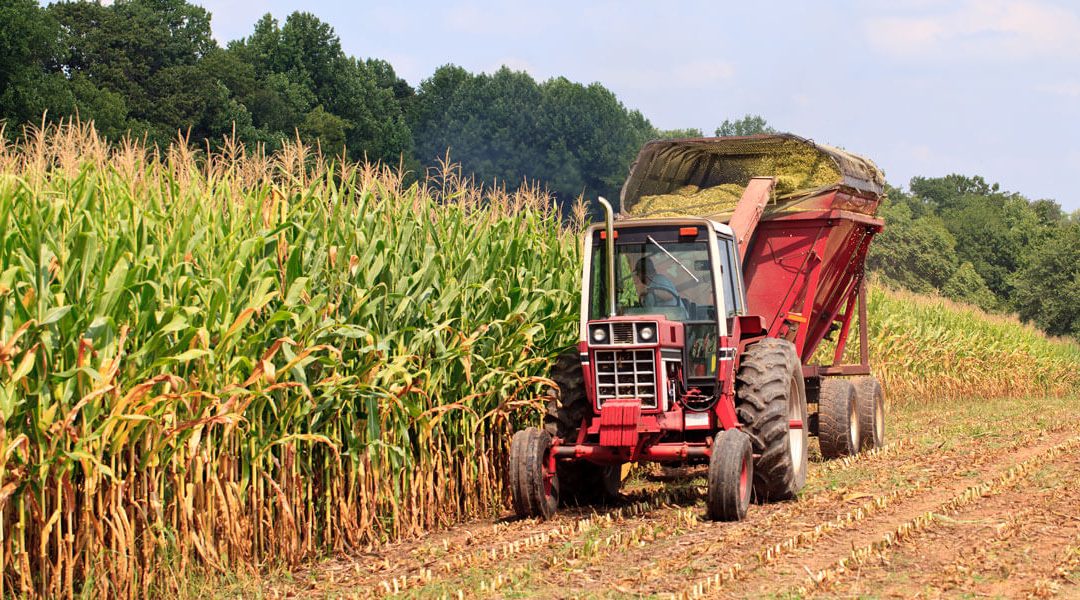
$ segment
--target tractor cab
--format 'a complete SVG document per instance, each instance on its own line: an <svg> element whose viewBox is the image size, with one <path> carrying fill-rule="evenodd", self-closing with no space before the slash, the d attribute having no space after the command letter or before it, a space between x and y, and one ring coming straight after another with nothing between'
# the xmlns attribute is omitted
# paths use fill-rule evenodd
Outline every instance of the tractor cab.
<svg viewBox="0 0 1080 600"><path fill-rule="evenodd" d="M719 340L730 332L730 319L744 310L745 302L733 234L728 226L704 219L665 219L636 222L620 221L613 229L611 246L607 242L607 230L600 224L587 230L581 327L582 358L591 361L595 378L593 403L598 413L605 401L620 398L641 398L643 409L667 411L690 389L707 398L715 392ZM614 280L614 294L609 294L610 280ZM613 277L606 277L610 263ZM609 264L609 250L614 258Z"/></svg>

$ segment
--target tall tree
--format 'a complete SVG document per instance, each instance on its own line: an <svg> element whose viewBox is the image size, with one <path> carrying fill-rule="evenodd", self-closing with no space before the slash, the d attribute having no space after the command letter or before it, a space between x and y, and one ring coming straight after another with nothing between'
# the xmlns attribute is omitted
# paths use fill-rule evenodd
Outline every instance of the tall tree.
<svg viewBox="0 0 1080 600"><path fill-rule="evenodd" d="M1017 194L1002 192L998 184L991 184L981 177L970 177L955 174L937 178L913 178L910 189L938 214L956 241L956 251L960 261L971 263L980 276L1005 306L1009 305L1012 291L1011 276L1021 265L1023 255L1039 235L1040 228L1039 217L1027 200Z"/></svg>
<svg viewBox="0 0 1080 600"><path fill-rule="evenodd" d="M1021 317L1034 323L1051 334L1080 336L1080 243L1080 223L1074 222L1055 226L1041 244L1032 249L1026 258L1024 267L1017 273L1014 281L1016 288L1015 305Z"/></svg>
<svg viewBox="0 0 1080 600"><path fill-rule="evenodd" d="M274 148L282 139L291 139L299 133L302 139L311 140L315 132L325 132L334 139L325 141L324 148L346 148L354 159L366 158L397 164L403 154L408 158L413 140L404 114L413 95L411 87L397 76L389 64L378 60L362 61L345 55L334 29L310 13L294 12L280 25L269 13L259 20L251 36L229 45L228 51L235 61L252 66L251 78L244 77L230 84L230 88L250 111L257 137Z"/></svg>
<svg viewBox="0 0 1080 600"><path fill-rule="evenodd" d="M113 119L124 113L133 132L148 131L153 142L170 143L181 132L200 139L227 133L239 111L229 104L228 90L213 78L200 61L217 49L210 30L210 15L206 10L182 0L120 0L110 5L85 2L55 3L47 11L60 23L66 51L62 68L72 79L84 78L76 88L80 105L93 113L104 111ZM83 117L96 118L95 113Z"/></svg>
<svg viewBox="0 0 1080 600"><path fill-rule="evenodd" d="M953 275L957 263L956 241L938 217L926 216L914 218L907 202L896 199L904 196L894 189L889 195L890 201L881 207L878 215L886 222L886 230L872 243L867 261L868 268L881 274L888 280L910 290L922 293L931 293L941 290Z"/></svg>
<svg viewBox="0 0 1080 600"><path fill-rule="evenodd" d="M694 138L700 138L705 136L700 128L680 128L682 129L656 130L652 136L656 139L671 139Z"/></svg>
<svg viewBox="0 0 1080 600"><path fill-rule="evenodd" d="M968 176L957 174L950 174L943 177L937 177L933 178L916 176L911 179L909 186L910 191L915 195L925 200L938 211L943 211L954 207L963 198L969 196L978 196L987 197L1000 192L1000 186L996 183L990 184L981 176Z"/></svg>
<svg viewBox="0 0 1080 600"><path fill-rule="evenodd" d="M426 165L432 165L449 150L452 159L487 183L498 181L515 186L525 178L543 183L565 203L582 194L616 196L630 162L642 143L654 135L654 129L639 112L627 110L610 91L598 84L584 86L559 77L539 84L525 72L515 72L505 67L490 75L473 75L457 66L446 65L420 85L411 115L418 156Z"/></svg>
<svg viewBox="0 0 1080 600"><path fill-rule="evenodd" d="M67 115L74 109L74 100L63 74L58 71L57 64L63 49L58 42L59 24L33 0L6 0L0 4L0 119L9 122L8 132L14 134L18 124L39 121L46 110L54 117Z"/></svg>
<svg viewBox="0 0 1080 600"><path fill-rule="evenodd" d="M756 115L745 115L743 118L733 121L725 119L719 127L715 130L715 135L719 137L738 136L747 136L759 134L765 134L776 133L776 130L771 127L762 116Z"/></svg>

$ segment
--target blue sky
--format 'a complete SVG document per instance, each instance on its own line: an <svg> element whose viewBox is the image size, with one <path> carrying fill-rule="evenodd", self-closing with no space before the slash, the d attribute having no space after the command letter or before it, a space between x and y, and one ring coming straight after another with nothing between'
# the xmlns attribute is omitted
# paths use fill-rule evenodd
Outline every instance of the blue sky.
<svg viewBox="0 0 1080 600"><path fill-rule="evenodd" d="M719 2L487 2L443 0L439 2L350 2L275 0L265 2L194 0L212 12L214 34L221 43L249 35L257 18L269 11L281 21L294 10L310 11L334 27L348 55L386 59L414 86L440 66L451 62L473 71L491 72L504 64L542 80L559 75L584 83L599 81L661 128L699 127L709 135L721 121L751 113L763 115L774 127L864 154L881 165L891 183L905 185L912 175L978 174L1032 198L1053 198L1071 212L1080 206L1080 0L914 0Z"/></svg>

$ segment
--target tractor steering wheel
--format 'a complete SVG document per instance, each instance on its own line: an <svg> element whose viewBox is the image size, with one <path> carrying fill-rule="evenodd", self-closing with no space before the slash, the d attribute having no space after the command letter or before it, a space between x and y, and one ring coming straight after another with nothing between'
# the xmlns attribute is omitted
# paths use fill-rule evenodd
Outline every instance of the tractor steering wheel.
<svg viewBox="0 0 1080 600"><path fill-rule="evenodd" d="M669 288L665 287L657 287L651 286L647 287L642 299L642 305L646 307L676 307L681 305L680 299L676 293Z"/></svg>

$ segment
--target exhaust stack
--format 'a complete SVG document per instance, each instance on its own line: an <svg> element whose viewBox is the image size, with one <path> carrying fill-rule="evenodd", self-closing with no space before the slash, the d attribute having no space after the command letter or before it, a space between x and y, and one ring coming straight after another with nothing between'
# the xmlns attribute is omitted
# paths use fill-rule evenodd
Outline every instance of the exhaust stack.
<svg viewBox="0 0 1080 600"><path fill-rule="evenodd" d="M610 203L603 197L597 197L604 210L605 214L606 246L606 267L608 311L609 317L616 317L616 302L614 248L613 208Z"/></svg>

